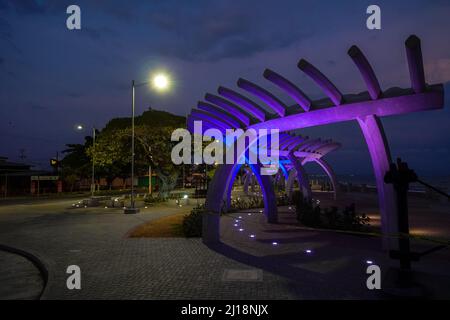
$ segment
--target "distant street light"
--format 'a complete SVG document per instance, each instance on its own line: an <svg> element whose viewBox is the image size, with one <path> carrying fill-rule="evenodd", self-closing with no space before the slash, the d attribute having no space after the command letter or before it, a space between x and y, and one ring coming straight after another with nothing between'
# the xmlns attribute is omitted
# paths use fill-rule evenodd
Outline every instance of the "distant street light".
<svg viewBox="0 0 450 320"><path fill-rule="evenodd" d="M135 80L132 80L132 132L131 155L131 202L131 208L124 208L124 213L137 213L139 212L138 208L135 208L134 187L134 176L135 142L135 88L151 83L153 84L153 87L159 91L166 91L169 87L170 82L167 74L159 73L155 75L148 81L137 84L136 85ZM151 177L148 178L151 179Z"/></svg>
<svg viewBox="0 0 450 320"><path fill-rule="evenodd" d="M94 197L95 191L95 151L94 149L93 151L92 158L92 162L91 181L91 197ZM95 148L96 132L96 130L94 126L92 127L93 145L93 149ZM83 131L84 130L84 126L80 124L76 125L76 130L81 131Z"/></svg>

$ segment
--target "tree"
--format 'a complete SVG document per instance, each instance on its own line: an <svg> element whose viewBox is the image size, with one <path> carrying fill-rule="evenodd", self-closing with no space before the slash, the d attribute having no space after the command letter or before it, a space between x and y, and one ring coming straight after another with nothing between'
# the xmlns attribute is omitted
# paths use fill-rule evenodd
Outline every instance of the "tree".
<svg viewBox="0 0 450 320"><path fill-rule="evenodd" d="M180 168L174 165L171 159L171 152L173 144L170 139L172 131L175 129L171 127L156 127L145 125L140 125L135 127L135 167L136 173L142 172L146 172L149 164L156 173L162 184L160 191L161 197L167 197L170 191L174 189L180 172ZM115 129L104 131L99 134L94 147L88 147L87 154L95 159L95 165L101 168L105 171L116 172L123 172L123 168L128 167L131 161L130 151L131 147L131 128ZM125 175L130 175L128 171Z"/></svg>
<svg viewBox="0 0 450 320"><path fill-rule="evenodd" d="M129 165L131 160L130 153L130 142L128 138L129 134L126 129L103 131L96 135L96 142L94 146L91 145L86 151L86 153L91 160L94 159L94 164L96 168L97 176L101 176L105 177L111 190L114 178L121 177L124 181L129 175Z"/></svg>
<svg viewBox="0 0 450 320"><path fill-rule="evenodd" d="M180 173L181 166L175 166L172 161L171 156L171 152L173 144L170 138L172 133L175 128L171 127L151 127L142 125L135 128L135 137L139 144L143 156L139 157L140 165L150 164L162 183L160 195L164 197L167 197L170 191L174 189Z"/></svg>
<svg viewBox="0 0 450 320"><path fill-rule="evenodd" d="M130 176L131 156L131 118L116 118L109 121L103 130L97 133L95 146L92 146L92 137L85 137L85 144L70 144L65 152L67 153L62 162L63 168L68 175L73 174L81 178L89 177L93 158L97 177L105 177L110 187L114 178L119 176L125 180ZM181 168L173 165L170 157L172 148L171 135L176 128L185 127L185 118L166 112L151 109L136 117L135 138L135 157L136 173L147 172L149 163L162 182L161 193L164 197L174 188ZM73 176L71 178L69 183L73 183Z"/></svg>
<svg viewBox="0 0 450 320"><path fill-rule="evenodd" d="M63 177L67 184L71 186L71 191L72 191L77 180L85 178L89 176L90 172L90 167L91 163L90 159L86 153L86 149L92 144L92 137L86 136L84 144L66 144L67 148L63 152L65 155L61 162Z"/></svg>

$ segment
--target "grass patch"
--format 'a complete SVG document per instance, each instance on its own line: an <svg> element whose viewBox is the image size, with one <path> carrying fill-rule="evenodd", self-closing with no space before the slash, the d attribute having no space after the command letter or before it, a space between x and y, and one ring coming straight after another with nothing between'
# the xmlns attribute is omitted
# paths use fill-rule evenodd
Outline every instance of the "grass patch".
<svg viewBox="0 0 450 320"><path fill-rule="evenodd" d="M172 237L184 237L182 228L183 218L187 214L183 213L160 218L152 221L147 222L137 227L129 233L128 237L133 238L149 238Z"/></svg>

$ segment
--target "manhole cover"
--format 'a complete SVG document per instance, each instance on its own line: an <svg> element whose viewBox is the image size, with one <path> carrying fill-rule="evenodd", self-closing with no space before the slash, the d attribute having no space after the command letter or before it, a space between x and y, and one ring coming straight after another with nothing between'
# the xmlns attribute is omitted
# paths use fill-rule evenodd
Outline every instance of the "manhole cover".
<svg viewBox="0 0 450 320"><path fill-rule="evenodd" d="M262 281L263 279L263 273L261 269L225 269L222 277L222 281Z"/></svg>

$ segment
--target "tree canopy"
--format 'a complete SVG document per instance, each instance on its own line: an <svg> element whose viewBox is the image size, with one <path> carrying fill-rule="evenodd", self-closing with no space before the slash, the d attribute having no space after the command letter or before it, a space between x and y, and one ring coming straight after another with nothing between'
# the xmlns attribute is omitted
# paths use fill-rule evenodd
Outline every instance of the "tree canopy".
<svg viewBox="0 0 450 320"><path fill-rule="evenodd" d="M135 118L135 165L136 173L147 171L149 164L162 182L161 193L164 197L175 186L181 167L173 164L171 160L171 152L173 144L171 137L173 130L185 126L185 118L164 111L150 110ZM115 176L128 177L130 173L131 153L131 118L117 118L110 121L96 136L95 145L92 145L92 138L86 140L85 145L75 145L63 160L68 166L72 159L78 157L80 164L89 167L92 158L99 174L111 181Z"/></svg>

